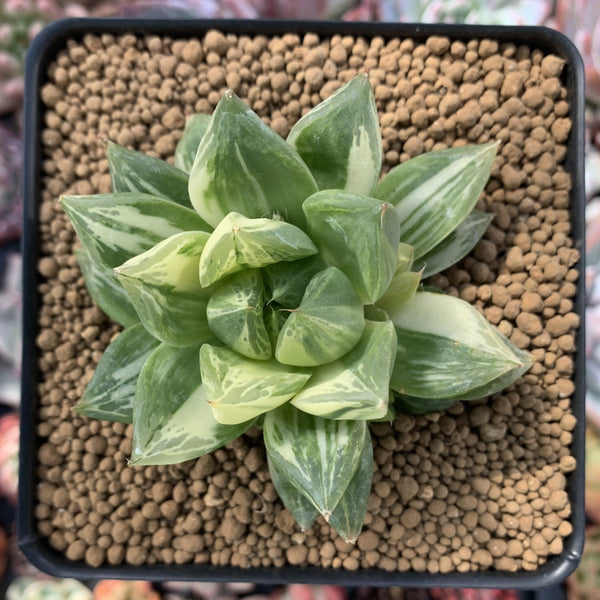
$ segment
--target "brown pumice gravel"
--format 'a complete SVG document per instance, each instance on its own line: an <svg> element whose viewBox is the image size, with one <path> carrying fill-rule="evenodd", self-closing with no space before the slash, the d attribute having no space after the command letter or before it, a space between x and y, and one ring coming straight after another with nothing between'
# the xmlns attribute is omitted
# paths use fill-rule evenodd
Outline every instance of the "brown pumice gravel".
<svg viewBox="0 0 600 600"><path fill-rule="evenodd" d="M560 554L571 527L565 476L576 467L569 450L575 419L570 411L575 333L580 319L573 311L578 254L569 235L569 177L562 166L571 123L561 73L564 61L535 49L487 40L465 42L435 36L420 44L412 40L288 34L270 39L210 31L202 40L100 35L69 43L51 66L41 94L45 105L43 201L40 208L41 257L39 261L41 305L38 336L40 380L37 518L40 533L65 557L92 565L202 563L245 567L303 565L353 569L375 567L388 571L468 572L493 568L508 571L535 569L553 555ZM91 303L74 255L75 235L57 201L61 193L86 194L111 191L103 138L170 160L186 119L193 112L211 112L226 89L231 88L283 137L300 117L357 73L369 69L379 110L386 169L426 151L497 139L499 148L492 175L478 208L494 214L493 224L470 256L430 282L472 303L515 344L532 352L536 363L527 375L497 396L426 416L401 415L391 424L373 424L375 469L365 528L355 546L342 541L321 518L303 534L278 499L268 473L260 432L254 430L209 456L173 466L129 467L132 426L89 420L72 412L102 353L119 329Z"/></svg>

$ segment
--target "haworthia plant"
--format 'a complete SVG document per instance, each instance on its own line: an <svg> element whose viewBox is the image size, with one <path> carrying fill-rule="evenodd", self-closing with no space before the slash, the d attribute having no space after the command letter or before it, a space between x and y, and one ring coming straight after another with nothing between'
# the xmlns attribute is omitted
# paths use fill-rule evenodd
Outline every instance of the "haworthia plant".
<svg viewBox="0 0 600 600"><path fill-rule="evenodd" d="M192 459L229 443L257 422L262 423L268 463L276 491L303 530L322 518L345 539L353 542L361 532L370 493L374 459L368 423L394 418L395 412L427 413L500 391L525 373L533 361L463 300L426 290L421 277L441 271L466 255L482 236L492 217L474 209L490 175L497 146L488 144L435 151L407 161L380 178L382 148L373 92L367 76L360 74L295 124L286 142L277 135L232 92L226 93L211 116L198 114L189 120L175 153L175 166L110 143L107 148L114 193L91 196L65 196L61 202L83 245L78 255L90 295L107 314L126 328L108 347L76 411L89 417L134 423L132 464L167 464Z"/></svg>

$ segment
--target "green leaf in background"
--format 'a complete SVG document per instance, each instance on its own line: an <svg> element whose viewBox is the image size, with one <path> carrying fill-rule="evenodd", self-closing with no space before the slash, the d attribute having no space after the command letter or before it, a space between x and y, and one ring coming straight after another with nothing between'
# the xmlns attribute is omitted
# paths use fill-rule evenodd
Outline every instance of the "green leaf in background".
<svg viewBox="0 0 600 600"><path fill-rule="evenodd" d="M264 420L264 439L269 461L290 484L301 491L327 521L345 493L360 464L366 440L366 421L354 421L325 419L304 413L288 403L267 413Z"/></svg>
<svg viewBox="0 0 600 600"><path fill-rule="evenodd" d="M210 115L202 114L193 114L187 121L181 138L176 147L174 158L174 166L184 172L189 174L192 168L197 150L210 122ZM187 180L186 182L186 196L187 194Z"/></svg>
<svg viewBox="0 0 600 600"><path fill-rule="evenodd" d="M87 196L62 196L61 204L74 227L78 237L90 258L112 268L119 266L129 259L151 248L163 240L177 233L196 230L204 231L205 224L195 211L147 194L127 192L127 193L102 194Z"/></svg>
<svg viewBox="0 0 600 600"><path fill-rule="evenodd" d="M472 250L483 235L492 220L494 215L474 209L456 229L427 253L419 258L419 263L423 268L422 278L425 278L440 272L454 264L464 257Z"/></svg>
<svg viewBox="0 0 600 600"><path fill-rule="evenodd" d="M188 208L192 208L188 191L188 176L185 172L162 160L148 155L144 153L128 149L109 141L107 147L107 155L114 192L134 192L151 195L174 202ZM204 222L203 230L210 230L209 226Z"/></svg>
<svg viewBox="0 0 600 600"><path fill-rule="evenodd" d="M209 237L208 233L202 231L178 233L161 242L149 250L131 259L115 269L115 273L128 294L134 307L146 329L158 339L171 345L180 347L199 344L213 338L206 316L206 307L212 291L201 287L198 273L200 256Z"/></svg>
<svg viewBox="0 0 600 600"><path fill-rule="evenodd" d="M277 220L263 218L249 219L238 213L231 212L219 224L212 233L200 261L200 281L203 286L207 286L232 273L249 268L258 268L282 261L291 261L317 253L317 249L309 238L303 231L291 224Z"/></svg>
<svg viewBox="0 0 600 600"><path fill-rule="evenodd" d="M387 313L392 312L398 307L412 298L417 290L422 277L420 272L405 271L400 273L396 272L388 288L382 296L377 302L377 306L385 310Z"/></svg>
<svg viewBox="0 0 600 600"><path fill-rule="evenodd" d="M276 305L266 305L264 311L264 316L265 324L271 343L272 348L276 347L278 336L283 326L289 315L288 311Z"/></svg>
<svg viewBox="0 0 600 600"><path fill-rule="evenodd" d="M382 295L389 285L397 266L400 231L400 220L392 205L366 196L360 196L339 190L325 190L312 195L302 205L307 218L309 232L324 258L328 263L337 267L350 279L363 303L373 303Z"/></svg>
<svg viewBox="0 0 600 600"><path fill-rule="evenodd" d="M488 180L496 154L497 143L489 143L447 149L427 153L394 167L377 185L374 196L395 206L400 218L402 229L402 241L415 246L415 258L420 258L431 250L444 239L462 222L475 206Z"/></svg>
<svg viewBox="0 0 600 600"><path fill-rule="evenodd" d="M290 401L296 408L314 415L331 419L361 419L368 420L381 418L387 413L389 396L389 384L395 357L397 344L395 329L392 321L380 322L367 321L360 341L349 353L336 361L315 368L313 375L305 387Z"/></svg>
<svg viewBox="0 0 600 600"><path fill-rule="evenodd" d="M275 464L267 455L269 472L271 477L272 482L281 500L292 516L303 531L310 529L319 513L310 501L305 497L303 493L293 486L291 482L279 471Z"/></svg>
<svg viewBox="0 0 600 600"><path fill-rule="evenodd" d="M270 302L274 301L287 308L295 308L300 304L306 288L312 277L327 266L317 254L291 262L279 262L268 266L263 269L263 277Z"/></svg>
<svg viewBox="0 0 600 600"><path fill-rule="evenodd" d="M329 267L313 277L307 287L300 305L295 309L290 309L290 314L279 334L275 354L278 361L285 364L299 366L316 366L336 360L351 350L361 337L365 322L362 304L348 278L337 267Z"/></svg>
<svg viewBox="0 0 600 600"><path fill-rule="evenodd" d="M329 523L346 542L354 543L361 532L366 514L373 478L373 451L370 434L367 428L364 435L363 450L358 467L344 494L332 513Z"/></svg>
<svg viewBox="0 0 600 600"><path fill-rule="evenodd" d="M327 99L312 109L295 124L287 138L288 143L293 146L312 172L320 189L336 189L345 190L356 194L371 195L379 177L382 160L382 148L377 109L372 88L367 74L361 74L349 81Z"/></svg>
<svg viewBox="0 0 600 600"><path fill-rule="evenodd" d="M131 423L133 419L133 412L136 384L141 370L147 359L160 342L148 333L140 323L126 329L115 338L103 353L91 381L87 387L80 401L74 408L77 413L87 417L112 421Z"/></svg>
<svg viewBox="0 0 600 600"><path fill-rule="evenodd" d="M272 345L263 318L264 292L260 270L250 269L232 275L224 281L220 287L211 296L207 306L207 317L209 326L215 335L230 348L249 358L261 360L265 360L272 357Z"/></svg>
<svg viewBox="0 0 600 600"><path fill-rule="evenodd" d="M426 414L434 412L443 411L455 405L459 401L454 398L420 398L398 394L394 398L394 403L399 412L403 413L416 415L421 414Z"/></svg>
<svg viewBox="0 0 600 600"><path fill-rule="evenodd" d="M175 348L162 343L149 357L141 372L135 396L133 442L131 465L144 465L174 464L195 458L213 451L235 439L247 430L255 421L249 421L232 426L217 423L208 404L202 385L198 360L198 347Z"/></svg>
<svg viewBox="0 0 600 600"><path fill-rule="evenodd" d="M76 256L83 275L88 292L92 298L105 314L126 328L139 322L139 318L125 290L117 279L112 268L92 259L83 247L76 250Z"/></svg>
<svg viewBox="0 0 600 600"><path fill-rule="evenodd" d="M390 385L392 389L404 395L426 398L455 398L480 389L501 378L504 387L511 382L504 379L505 375L513 372L515 380L531 363L529 357L518 349L495 328L474 308L465 301L449 296L427 292L420 292L389 315L397 329L398 349ZM491 385L491 393L495 391Z"/></svg>
<svg viewBox="0 0 600 600"><path fill-rule="evenodd" d="M305 198L317 191L317 186L309 169L293 149L232 92L228 92L217 105L207 130L200 143L190 175L189 192L192 204L205 221L216 227L227 214L233 211L241 213L249 218L269 217L277 213L285 220L302 227L305 221L301 206Z"/></svg>
<svg viewBox="0 0 600 600"><path fill-rule="evenodd" d="M310 371L283 365L273 360L259 361L246 358L229 349L204 344L200 351L200 366L205 390L215 418L221 423L234 424L251 419L285 403L303 387L311 376Z"/></svg>

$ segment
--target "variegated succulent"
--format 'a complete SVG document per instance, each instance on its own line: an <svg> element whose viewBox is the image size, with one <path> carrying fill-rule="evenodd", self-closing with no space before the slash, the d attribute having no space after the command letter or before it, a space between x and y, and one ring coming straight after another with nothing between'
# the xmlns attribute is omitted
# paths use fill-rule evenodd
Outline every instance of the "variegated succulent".
<svg viewBox="0 0 600 600"><path fill-rule="evenodd" d="M196 115L188 123L176 151L174 165L110 143L107 148L114 193L81 197L65 196L61 201L82 243L78 258L91 294L102 310L125 327L105 352L77 410L90 417L133 423L132 465L167 464L193 459L227 444L255 425L262 427L271 477L282 500L302 528L308 528L320 513L343 538L353 541L361 530L371 486L373 461L368 422L394 418L394 407L413 412L427 412L499 391L524 373L532 363L529 356L512 345L477 310L462 300L420 286L421 277L443 270L470 252L484 232L492 216L473 209L489 177L496 150L494 143L435 151L400 164L380 179L382 146L373 92L367 75L359 75L299 120L284 141L230 91L224 95L211 117Z"/></svg>

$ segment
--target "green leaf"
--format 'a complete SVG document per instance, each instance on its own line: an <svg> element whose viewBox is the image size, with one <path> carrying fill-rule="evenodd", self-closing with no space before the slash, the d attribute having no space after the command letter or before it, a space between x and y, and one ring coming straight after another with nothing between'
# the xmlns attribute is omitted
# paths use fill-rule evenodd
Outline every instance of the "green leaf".
<svg viewBox="0 0 600 600"><path fill-rule="evenodd" d="M271 358L272 354L272 348L268 333L263 318L264 293L260 270L252 269L237 273L227 278L219 288L212 295L207 306L207 313L208 325L216 336L232 349L249 358L263 360Z"/></svg>
<svg viewBox="0 0 600 600"><path fill-rule="evenodd" d="M379 177L382 159L382 147L377 110L372 87L366 74L362 74L352 79L324 101L311 110L296 123L288 135L287 142L293 146L312 172L320 189L339 189L358 194L371 195Z"/></svg>
<svg viewBox="0 0 600 600"><path fill-rule="evenodd" d="M366 421L331 420L313 416L298 410L289 403L267 413L264 420L264 439L269 461L291 485L300 490L327 521L345 493L360 464L364 449L366 425Z"/></svg>
<svg viewBox="0 0 600 600"><path fill-rule="evenodd" d="M395 396L394 402L399 412L415 415L443 411L455 405L459 401L454 398L421 398L399 394Z"/></svg>
<svg viewBox="0 0 600 600"><path fill-rule="evenodd" d="M310 501L296 488L291 483L277 468L267 455L268 462L268 466L272 482L281 500L302 530L303 531L310 529L319 513Z"/></svg>
<svg viewBox="0 0 600 600"><path fill-rule="evenodd" d="M306 215L310 234L326 262L337 267L350 279L363 303L373 303L382 295L389 285L397 266L400 231L400 221L396 212L390 204L364 196L360 196L339 190L325 190L312 195L303 203L303 209Z"/></svg>
<svg viewBox="0 0 600 600"><path fill-rule="evenodd" d="M80 401L74 408L77 413L91 418L128 423L132 423L136 384L141 370L147 359L160 342L149 334L140 323L126 329L117 336L105 350L96 368L95 372Z"/></svg>
<svg viewBox="0 0 600 600"><path fill-rule="evenodd" d="M329 522L330 526L348 543L354 543L361 532L365 518L373 479L373 449L369 432L366 428L363 450L357 470L350 482L344 494L333 511Z"/></svg>
<svg viewBox="0 0 600 600"><path fill-rule="evenodd" d="M164 161L141 152L128 149L109 141L107 147L107 154L114 193L135 192L143 194L147 194L177 203L187 208L192 208L188 191L188 175L183 171ZM211 230L205 222L202 229Z"/></svg>
<svg viewBox="0 0 600 600"><path fill-rule="evenodd" d="M92 259L112 268L119 266L129 259L151 248L161 241L177 233L185 231L204 230L205 224L199 216L192 210L150 195L129 192L127 193L101 194L88 196L62 196L61 203L72 223L79 239L86 251Z"/></svg>
<svg viewBox="0 0 600 600"><path fill-rule="evenodd" d="M421 278L421 272L416 272L406 271L395 274L388 288L382 296L377 302L377 306L383 309L387 312L392 312L398 307L412 298L417 291Z"/></svg>
<svg viewBox="0 0 600 600"><path fill-rule="evenodd" d="M313 277L307 287L303 298L297 309L291 309L290 314L279 334L275 354L278 361L285 364L299 366L315 366L336 360L351 350L361 337L365 321L361 302L347 277L337 267L329 267Z"/></svg>
<svg viewBox="0 0 600 600"><path fill-rule="evenodd" d="M223 219L210 236L200 262L200 281L203 286L207 286L227 275L250 268L260 268L281 261L291 261L317 253L317 249L307 235L301 230L293 225L282 221L263 218L249 219L238 213L232 211Z"/></svg>
<svg viewBox="0 0 600 600"><path fill-rule="evenodd" d="M456 229L437 245L419 259L419 264L423 266L423 279L444 270L457 262L470 252L481 238L492 220L494 215L474 209Z"/></svg>
<svg viewBox="0 0 600 600"><path fill-rule="evenodd" d="M222 348L204 344L200 351L200 364L205 390L215 418L221 423L234 424L253 418L285 403L303 387L311 376L310 371L283 365L272 359L260 361L246 358L227 348Z"/></svg>
<svg viewBox="0 0 600 600"><path fill-rule="evenodd" d="M198 359L198 347L175 348L162 343L146 361L139 378L135 399L133 441L131 465L144 465L174 464L195 458L213 451L235 439L247 430L255 421L250 421L231 426L217 423L208 404L201 381Z"/></svg>
<svg viewBox="0 0 600 600"><path fill-rule="evenodd" d="M301 208L303 200L317 190L317 186L308 168L294 150L234 94L231 90L221 99L214 112L207 130L199 146L190 175L189 192L192 204L203 218L214 227L231 211L239 212L249 218L268 217L277 214L287 221L302 227L305 221Z"/></svg>
<svg viewBox="0 0 600 600"><path fill-rule="evenodd" d="M465 218L475 206L488 180L496 153L496 142L448 149L426 153L393 168L377 185L374 196L395 206L401 221L403 242L415 246L415 258L422 257L449 235Z"/></svg>
<svg viewBox="0 0 600 600"><path fill-rule="evenodd" d="M289 315L288 311L277 306L267 305L264 309L264 316L265 324L271 343L272 348L276 347L278 336L283 326Z"/></svg>
<svg viewBox="0 0 600 600"><path fill-rule="evenodd" d="M131 259L115 269L115 273L128 294L134 307L146 329L157 338L173 346L179 347L199 344L213 337L207 321L206 308L212 290L203 289L200 285L198 272L200 257L209 235L204 231L178 233L161 242L149 250Z"/></svg>
<svg viewBox="0 0 600 600"><path fill-rule="evenodd" d="M187 121L181 138L176 147L174 158L174 166L184 172L189 174L192 168L198 147L208 127L210 120L210 115L202 114L193 114Z"/></svg>
<svg viewBox="0 0 600 600"><path fill-rule="evenodd" d="M406 243L400 242L398 246L396 274L401 273L408 271L412 268L414 260L414 247Z"/></svg>
<svg viewBox="0 0 600 600"><path fill-rule="evenodd" d="M388 412L389 384L395 357L397 344L395 329L391 321L381 322L367 321L360 341L350 352L337 361L315 368L313 376L300 392L290 401L296 408L314 415L331 419L362 419L369 420L383 417Z"/></svg>
<svg viewBox="0 0 600 600"><path fill-rule="evenodd" d="M327 266L318 254L290 262L279 262L268 266L263 269L263 279L270 298L270 302L274 301L287 308L295 308L300 304L306 288L312 277Z"/></svg>
<svg viewBox="0 0 600 600"><path fill-rule="evenodd" d="M85 280L87 289L95 303L100 307L105 314L118 323L126 327L139 323L139 318L126 292L115 276L113 269L98 261L94 261L83 247L75 251L78 262Z"/></svg>
<svg viewBox="0 0 600 600"><path fill-rule="evenodd" d="M532 364L531 358L517 348L496 329L472 306L458 298L429 292L419 292L409 301L389 314L396 328L398 343L398 349L390 385L392 389L404 395L426 398L456 398L480 389L485 386L489 393L500 390L516 378ZM491 385L495 380L501 383L501 388Z"/></svg>

